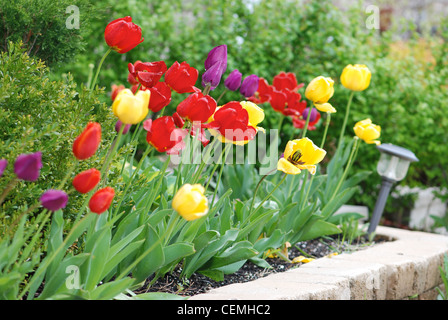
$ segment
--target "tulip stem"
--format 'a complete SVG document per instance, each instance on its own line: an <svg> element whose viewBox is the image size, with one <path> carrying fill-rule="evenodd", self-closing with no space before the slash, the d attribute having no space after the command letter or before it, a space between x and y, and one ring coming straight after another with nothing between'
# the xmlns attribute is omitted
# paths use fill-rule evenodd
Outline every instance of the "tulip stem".
<svg viewBox="0 0 448 320"><path fill-rule="evenodd" d="M272 195L280 186L285 180L287 176L287 174L284 174L283 178L280 181L273 189L261 202L253 212L252 211L253 208L250 208L249 214L247 218L243 223L243 225L244 225L251 220L249 219L258 212L263 205ZM256 194L254 194L254 199L252 199L252 203L251 205L252 207ZM263 179L267 176L265 176L261 179L265 180Z"/></svg>
<svg viewBox="0 0 448 320"><path fill-rule="evenodd" d="M329 112L327 112L327 116L324 133L323 136L320 148L323 149L326 139L329 126L331 119L331 113ZM308 184L307 192L306 192L303 204L302 205L302 209L303 209L305 202L306 198L307 199L312 185L315 175L312 175Z"/></svg>
<svg viewBox="0 0 448 320"><path fill-rule="evenodd" d="M13 188L18 184L19 180L17 177L14 177L8 184L4 190L0 197L0 205L1 205L6 197Z"/></svg>
<svg viewBox="0 0 448 320"><path fill-rule="evenodd" d="M338 148L341 146L342 140L344 138L345 130L348 120L348 117L350 112L350 108L353 100L354 94L356 92L352 91L349 98L347 105L346 110L344 121L342 126L339 139Z"/></svg>
<svg viewBox="0 0 448 320"><path fill-rule="evenodd" d="M302 134L302 138L305 138L307 133L308 127L310 120L313 108L314 108L314 105L311 105L311 107L309 107L307 118L306 120Z"/></svg>
<svg viewBox="0 0 448 320"><path fill-rule="evenodd" d="M220 169L217 182L215 187L211 204L212 205L214 204L215 198L217 194L218 188L221 181L223 170L227 156L228 151L232 145L230 144L226 144L225 148L224 148L221 166Z"/></svg>
<svg viewBox="0 0 448 320"><path fill-rule="evenodd" d="M227 89L225 89L220 95L216 101L218 104L219 102L224 95L227 91Z"/></svg>
<svg viewBox="0 0 448 320"><path fill-rule="evenodd" d="M113 217L117 215L120 208L124 198L127 194L127 193L136 174L140 169L145 159L148 155L152 149L152 146L148 144L147 148L144 153L138 164L136 168L129 179L126 183L124 191L120 200L112 216Z"/></svg>
<svg viewBox="0 0 448 320"><path fill-rule="evenodd" d="M347 174L351 167L356 157L358 148L359 146L359 139L356 135L354 138L355 140L345 169L337 186L333 193L332 197L330 198L330 202L334 199L342 185L347 175Z"/></svg>
<svg viewBox="0 0 448 320"><path fill-rule="evenodd" d="M203 94L204 96L209 94L211 89L211 85L209 82L204 89L203 92Z"/></svg>
<svg viewBox="0 0 448 320"><path fill-rule="evenodd" d="M106 58L112 50L110 47L109 48L103 56L99 64L94 78L91 84L90 89L91 90L93 90L96 84L98 76L100 72L102 65L104 62Z"/></svg>

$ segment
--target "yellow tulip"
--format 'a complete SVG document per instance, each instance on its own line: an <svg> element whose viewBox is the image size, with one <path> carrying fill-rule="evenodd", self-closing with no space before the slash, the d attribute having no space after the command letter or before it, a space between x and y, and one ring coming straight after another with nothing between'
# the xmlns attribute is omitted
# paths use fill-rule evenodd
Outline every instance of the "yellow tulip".
<svg viewBox="0 0 448 320"><path fill-rule="evenodd" d="M148 90L142 91L140 90L134 95L131 90L125 89L120 91L114 101L112 106L112 110L115 116L117 116L120 121L125 124L136 124L144 120L149 111L148 106L150 98L150 91Z"/></svg>
<svg viewBox="0 0 448 320"><path fill-rule="evenodd" d="M316 172L316 164L322 161L326 154L326 151L318 147L308 138L301 138L303 139L289 141L286 146L283 157L279 160L277 165L277 169L287 174L299 174L303 170L308 170L313 176Z"/></svg>
<svg viewBox="0 0 448 320"><path fill-rule="evenodd" d="M205 190L203 186L198 184L190 185L192 184L185 184L178 190L174 197L172 201L172 206L174 210L186 220L189 221L195 220L207 214L208 212L208 201L204 194Z"/></svg>
<svg viewBox="0 0 448 320"><path fill-rule="evenodd" d="M368 88L370 84L371 78L371 73L367 66L358 64L352 65L350 64L345 67L343 71L340 79L343 86L348 89L354 91L362 91Z"/></svg>
<svg viewBox="0 0 448 320"><path fill-rule="evenodd" d="M314 105L320 112L331 113L335 113L337 112L335 108L329 103L327 102L328 103L320 104L314 104Z"/></svg>
<svg viewBox="0 0 448 320"><path fill-rule="evenodd" d="M305 93L306 98L310 100L316 104L322 104L327 103L329 99L333 96L334 92L334 82L331 78L320 76L311 81L307 87Z"/></svg>
<svg viewBox="0 0 448 320"><path fill-rule="evenodd" d="M372 123L371 119L366 119L361 121L360 121L355 124L354 131L357 137L365 141L366 143L379 145L381 142L377 140L380 136L381 132L381 127Z"/></svg>

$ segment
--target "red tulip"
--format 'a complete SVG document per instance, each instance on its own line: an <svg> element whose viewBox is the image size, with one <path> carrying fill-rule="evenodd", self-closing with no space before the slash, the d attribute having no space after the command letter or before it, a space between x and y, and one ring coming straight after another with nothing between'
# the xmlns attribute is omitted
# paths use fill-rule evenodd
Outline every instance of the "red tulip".
<svg viewBox="0 0 448 320"><path fill-rule="evenodd" d="M149 103L149 109L154 112L157 112L161 110L168 105L171 101L171 90L168 85L164 82L159 82L153 87L151 87L147 89L151 91L151 95Z"/></svg>
<svg viewBox="0 0 448 320"><path fill-rule="evenodd" d="M186 136L187 132L186 130L177 128L176 127L173 117L169 116L163 116L152 121L151 119L144 121L144 128L147 132L146 140L150 144L160 152L167 152L168 154L176 152L183 148L183 138Z"/></svg>
<svg viewBox="0 0 448 320"><path fill-rule="evenodd" d="M89 192L94 189L99 182L101 178L101 175L99 170L93 168L93 169L86 170L76 175L72 182L73 185L75 189L79 192L84 194Z"/></svg>
<svg viewBox="0 0 448 320"><path fill-rule="evenodd" d="M172 89L178 93L196 92L200 90L194 87L198 78L199 73L197 69L189 66L185 61L180 64L176 61L167 71L165 75L165 81Z"/></svg>
<svg viewBox="0 0 448 320"><path fill-rule="evenodd" d="M204 96L201 92L197 92L190 95L178 105L177 110L178 115L185 119L187 119L192 122L196 122L205 123L212 116L216 109L217 105L216 101L208 95Z"/></svg>
<svg viewBox="0 0 448 320"><path fill-rule="evenodd" d="M79 136L74 140L73 147L73 153L78 160L84 160L94 155L99 146L101 139L101 125L98 123L90 122Z"/></svg>
<svg viewBox="0 0 448 320"><path fill-rule="evenodd" d="M296 78L295 74L291 72L285 73L286 72L281 72L273 78L273 87L276 89L282 91L280 90L288 89L292 91L296 91L305 85L303 83L299 85Z"/></svg>
<svg viewBox="0 0 448 320"><path fill-rule="evenodd" d="M106 44L114 50L121 54L128 52L142 42L143 42L142 32L140 27L133 23L131 17L128 16L123 18L117 19L109 23L106 28L104 33Z"/></svg>
<svg viewBox="0 0 448 320"><path fill-rule="evenodd" d="M292 91L288 89L284 89L281 91L275 90L277 89L272 89L269 102L272 107L275 111L279 112L287 116L300 116L306 107L306 101L301 101L302 96L298 93Z"/></svg>
<svg viewBox="0 0 448 320"><path fill-rule="evenodd" d="M248 100L257 104L261 104L269 101L270 98L272 93L273 89L264 78L260 78L259 81L258 88L254 95L248 99Z"/></svg>
<svg viewBox="0 0 448 320"><path fill-rule="evenodd" d="M110 187L106 187L95 192L91 198L89 202L89 207L91 211L95 213L100 214L108 210L112 202L115 195L115 193L114 189Z"/></svg>
<svg viewBox="0 0 448 320"><path fill-rule="evenodd" d="M125 86L124 85L120 85L112 84L111 99L113 101L114 101L119 92L123 90L124 88L125 90Z"/></svg>
<svg viewBox="0 0 448 320"><path fill-rule="evenodd" d="M218 130L220 134L228 140L235 142L239 142L252 140L255 136L257 132L257 129L249 125L249 115L246 109L243 108L240 102L232 101L217 109L213 116L213 121L208 126L213 129Z"/></svg>
<svg viewBox="0 0 448 320"><path fill-rule="evenodd" d="M159 81L165 72L167 71L167 67L164 61L148 62L144 62L138 61L134 64L130 63L128 65L128 69L133 78L143 85L144 87L149 88L154 87ZM133 81L133 79L128 77L128 81Z"/></svg>

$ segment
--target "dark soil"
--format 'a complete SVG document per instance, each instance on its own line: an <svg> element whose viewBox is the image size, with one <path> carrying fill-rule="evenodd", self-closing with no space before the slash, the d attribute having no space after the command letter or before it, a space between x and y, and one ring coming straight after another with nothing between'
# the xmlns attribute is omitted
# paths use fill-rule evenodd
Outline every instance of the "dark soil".
<svg viewBox="0 0 448 320"><path fill-rule="evenodd" d="M299 267L304 263L292 263L280 258L268 258L267 262L271 265L270 269L260 267L250 262L245 263L242 268L235 273L224 276L224 281L218 282L200 274L194 274L188 279L180 279L181 270L179 266L172 272L159 279L148 288L148 283L134 293L138 294L148 292L159 292L175 294L182 296L191 296L203 293L215 288L235 283L243 283L258 279L274 273L284 272L290 269ZM288 257L292 261L295 257L302 256L310 257L315 259L324 257L330 254L339 254L343 252L350 252L362 249L384 240L385 239L376 239L372 242L368 242L364 239L360 239L355 243L350 244L334 238L322 238L298 243L296 246L289 248Z"/></svg>

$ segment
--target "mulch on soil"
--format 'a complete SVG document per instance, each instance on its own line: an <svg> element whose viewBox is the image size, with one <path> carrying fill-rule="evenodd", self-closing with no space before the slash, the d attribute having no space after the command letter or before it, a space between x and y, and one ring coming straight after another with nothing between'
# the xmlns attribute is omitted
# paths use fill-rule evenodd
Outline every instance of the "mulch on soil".
<svg viewBox="0 0 448 320"><path fill-rule="evenodd" d="M159 279L149 287L149 281L141 288L134 293L139 294L149 292L156 292L169 293L187 297L207 292L212 289L235 283L243 283L267 276L274 273L284 272L293 268L299 267L304 263L292 263L280 258L268 258L267 261L272 267L268 269L257 266L249 261L240 269L235 273L224 276L224 281L215 281L207 277L200 274L194 274L188 279L180 279L181 270L179 266L172 272ZM347 243L335 238L327 237L301 242L289 249L287 257L291 260L297 257L305 255L316 259L324 257L330 254L355 251L372 245L383 240L368 242L362 238L358 239L355 243Z"/></svg>

